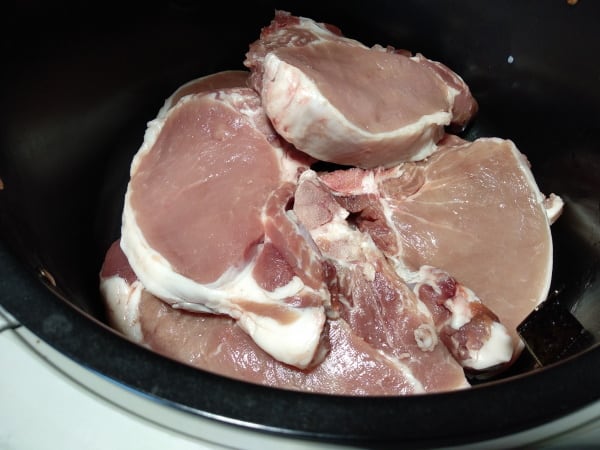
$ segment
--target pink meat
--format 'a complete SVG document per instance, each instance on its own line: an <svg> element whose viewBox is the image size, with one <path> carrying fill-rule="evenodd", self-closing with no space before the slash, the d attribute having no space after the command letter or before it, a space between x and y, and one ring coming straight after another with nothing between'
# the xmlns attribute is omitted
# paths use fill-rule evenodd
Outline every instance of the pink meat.
<svg viewBox="0 0 600 450"><path fill-rule="evenodd" d="M336 194L339 202L356 215L359 228L368 233L387 256L393 260L397 271L405 278L411 278L424 264L438 267L475 292L482 302L493 311L510 331L517 356L522 346L515 328L548 293L552 266L552 243L547 199L540 192L531 173L528 162L511 141L492 138L481 138L472 143L448 138L448 144L425 161L403 164L391 169L367 171L356 169L323 174L322 179ZM554 208L561 200L552 196Z"/></svg>
<svg viewBox="0 0 600 450"><path fill-rule="evenodd" d="M302 174L296 196L294 208L299 218L310 230L323 255L331 261L337 269L337 284L332 291L342 298L341 314L360 336L387 352L406 354L406 348L414 347L416 329L423 338L426 331L436 335L431 340L441 342L463 368L485 371L499 368L511 360L513 349L511 338L507 330L494 313L482 303L474 293L442 270L429 266L421 266L418 272L409 275L412 290L396 272L380 249L375 246L371 236L354 229L349 211L340 206L340 199L309 170ZM421 352L416 347L411 358L424 368L435 365L441 367L434 355ZM427 308L431 314L424 317L423 308ZM397 304L403 304L402 313L397 310ZM450 366L446 371L452 374L454 368ZM428 370L423 370L421 376L425 377ZM352 208L356 210L356 205L349 202ZM355 182L352 176L347 181ZM352 175L358 171L348 171Z"/></svg>
<svg viewBox="0 0 600 450"><path fill-rule="evenodd" d="M322 253L336 269L336 277L330 284L337 311L342 319L348 323L353 332L371 346L397 362L407 374L427 392L458 389L467 385L463 369L448 351L439 338L433 317L405 282L400 278L381 251L377 248L368 234L362 233L347 222L348 212L338 204L330 191L320 183L315 172L307 171L302 174L296 193L294 209L299 219L306 225Z"/></svg>
<svg viewBox="0 0 600 450"><path fill-rule="evenodd" d="M369 168L380 166L390 167L402 161L421 160L433 152L447 125L464 126L477 110L477 105L468 88L461 78L441 63L428 60L421 55L410 56L406 52L378 46L369 48L359 42L342 36L330 26L278 10L271 24L263 29L259 39L251 45L244 64L252 71L250 83L261 95L266 112L278 133L301 150L317 159L340 164Z"/></svg>
<svg viewBox="0 0 600 450"><path fill-rule="evenodd" d="M201 369L237 379L268 386L310 392L345 395L407 395L423 392L423 388L400 369L397 361L383 354L355 334L345 320L328 320L326 335L331 348L320 364L309 370L301 370L282 363L261 350L235 320L223 315L197 313L172 308L147 292L139 281L123 278L126 259L117 241L108 251L101 273L100 285L107 307L108 315L111 325L133 341L141 344L165 356ZM440 379L436 384L438 390L457 387L442 381L440 372ZM459 387L466 387L464 383L458 383ZM435 391L434 386L429 386L430 391Z"/></svg>
<svg viewBox="0 0 600 450"><path fill-rule="evenodd" d="M177 308L230 315L267 352L286 363L305 368L313 363L321 338L329 296L325 283L320 255L306 234L287 212L298 174L307 167L307 159L276 136L263 112L258 95L250 88L228 88L184 96L162 116L150 123L142 146L133 160L123 213L121 245L135 273L149 292ZM272 272L283 275L275 279Z"/></svg>

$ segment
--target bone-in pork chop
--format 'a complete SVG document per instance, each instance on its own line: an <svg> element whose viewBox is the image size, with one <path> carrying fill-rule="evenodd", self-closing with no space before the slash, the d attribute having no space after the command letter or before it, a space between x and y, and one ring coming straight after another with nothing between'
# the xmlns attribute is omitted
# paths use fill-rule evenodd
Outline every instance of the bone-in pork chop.
<svg viewBox="0 0 600 450"><path fill-rule="evenodd" d="M269 356L243 331L235 320L223 315L197 313L172 308L146 291L129 266L119 245L116 241L108 251L100 275L100 287L106 306L110 324L131 340L170 358L207 371L253 383L280 388L319 393L347 395L404 395L461 388L469 386L458 372L455 379L443 379L443 373L432 373L427 377L434 381L425 386L409 376L396 359L387 356L357 336L343 319L328 320L328 338L331 348L320 364L308 370L303 370L289 366Z"/></svg>
<svg viewBox="0 0 600 450"><path fill-rule="evenodd" d="M321 178L336 194L339 202L355 214L359 228L369 233L385 254L394 261L397 270L404 279L417 281L416 275L422 266L427 265L442 269L474 292L500 319L511 332L516 353L523 347L515 328L548 293L553 260L550 224L560 209L561 200L554 196L547 198L541 193L532 175L528 162L511 141L494 138L481 138L471 143L454 139L425 161L402 164L394 168L368 171L357 169L322 174Z"/></svg>
<svg viewBox="0 0 600 450"><path fill-rule="evenodd" d="M513 350L510 337L505 327L497 321L497 317L478 300L470 290L453 281L449 275L438 269L422 267L419 273L420 282L412 289L396 272L388 259L374 243L370 235L359 231L351 221L350 213L337 202L332 192L318 178L314 171L308 170L301 175L295 198L294 209L300 221L306 225L323 255L336 269L336 276L330 284L333 303L342 318L349 323L354 332L370 344L399 361L422 385L440 387L440 379L449 384L458 383L464 376L462 367L481 371L491 369L510 361Z"/></svg>
<svg viewBox="0 0 600 450"><path fill-rule="evenodd" d="M428 60L421 55L409 56L408 52L375 46L370 48L355 40L344 37L332 27L303 17L292 16L287 12L278 11L272 23L263 29L258 40L251 44L244 63L252 72L250 83L261 95L266 112L278 133L301 150L319 160L366 168L381 166L389 167L403 161L421 160L433 152L447 125L464 126L477 110L477 105L464 81L443 64Z"/></svg>
<svg viewBox="0 0 600 450"><path fill-rule="evenodd" d="M283 362L305 368L315 361L325 320L325 307L329 299L320 256L314 245L290 215L286 213L299 172L306 168L306 158L276 135L263 112L259 96L251 88L228 88L184 96L162 116L149 123L143 145L133 159L123 212L121 245L136 275L150 293L178 308L229 315L267 352Z"/></svg>

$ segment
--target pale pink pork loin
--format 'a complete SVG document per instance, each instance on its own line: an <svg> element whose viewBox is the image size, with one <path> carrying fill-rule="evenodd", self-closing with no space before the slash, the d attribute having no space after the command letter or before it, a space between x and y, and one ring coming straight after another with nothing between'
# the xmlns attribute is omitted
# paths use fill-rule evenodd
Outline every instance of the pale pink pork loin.
<svg viewBox="0 0 600 450"><path fill-rule="evenodd" d="M278 134L301 150L319 160L365 168L384 166L389 167L401 162L422 159L435 151L437 142L443 137L445 127L452 124L457 127L463 127L477 111L477 104L463 80L443 64L429 60L419 54L411 57L408 52L375 46L370 48L355 40L342 36L335 27L277 10L275 17L269 26L263 28L259 39L251 45L244 63L252 72L250 83L260 93L265 110Z"/></svg>
<svg viewBox="0 0 600 450"><path fill-rule="evenodd" d="M299 172L306 168L307 159L275 134L261 108L259 96L250 88L240 87L215 90L183 96L160 117L149 123L142 146L133 159L122 219L121 245L135 273L149 292L176 308L230 315L267 352L283 362L300 367L308 367L318 357L329 294L326 287L319 253L292 217L286 213Z"/></svg>
<svg viewBox="0 0 600 450"><path fill-rule="evenodd" d="M419 274L413 278L413 288L395 271L391 262L375 244L370 234L361 232L352 222L349 212L338 203L333 193L311 169L301 175L295 197L294 209L299 219L308 229L324 257L334 265L337 275L330 286L333 302L342 318L349 323L353 331L379 350L396 358L421 378L435 377L442 373L449 377L454 377L459 365L472 371L486 371L500 368L511 360L513 351L510 335L494 313L482 304L472 291L454 280L449 274L439 269L422 266Z"/></svg>
<svg viewBox="0 0 600 450"><path fill-rule="evenodd" d="M108 251L100 274L100 288L106 303L110 324L131 340L168 357L195 367L225 376L267 386L310 392L347 395L406 395L462 389L469 386L460 368L452 358L439 351L433 359L425 350L421 352L425 357L421 370L403 362L409 359L407 355L400 359L371 345L358 335L344 319L328 320L327 337L330 349L322 362L313 368L301 370L281 362L262 351L234 319L224 315L197 313L174 308L148 293L136 277L119 245L116 241ZM430 365L434 360L442 364L438 367ZM412 347L412 357L419 350Z"/></svg>
<svg viewBox="0 0 600 450"><path fill-rule="evenodd" d="M378 246L393 263L397 272L407 281L422 281L419 272L422 266L427 265L442 269L474 292L511 332L516 356L522 348L522 343L516 332L516 327L548 294L552 271L553 255L550 225L561 211L562 201L557 196L544 197L536 184L527 160L511 141L494 138L481 138L469 143L453 137L432 156L421 162L408 162L389 169L362 170L358 169L342 170L321 174L321 180L334 192L340 203L355 215L354 219L361 230L370 234Z"/></svg>

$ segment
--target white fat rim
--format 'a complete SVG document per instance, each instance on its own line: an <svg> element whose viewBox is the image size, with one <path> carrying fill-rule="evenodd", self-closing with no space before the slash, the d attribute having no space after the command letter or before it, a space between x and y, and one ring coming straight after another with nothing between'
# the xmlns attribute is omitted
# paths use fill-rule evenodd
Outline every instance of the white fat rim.
<svg viewBox="0 0 600 450"><path fill-rule="evenodd" d="M139 307L143 286L137 281L130 284L122 277L115 275L100 280L100 292L108 306L109 321L112 326L131 340L138 343L142 343L144 338L139 319Z"/></svg>

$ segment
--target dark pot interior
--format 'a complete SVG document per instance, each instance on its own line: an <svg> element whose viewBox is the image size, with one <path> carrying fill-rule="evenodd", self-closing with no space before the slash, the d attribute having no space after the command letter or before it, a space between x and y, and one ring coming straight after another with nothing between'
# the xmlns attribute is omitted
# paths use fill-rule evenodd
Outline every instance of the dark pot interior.
<svg viewBox="0 0 600 450"><path fill-rule="evenodd" d="M596 338L600 325L600 202L600 153L596 136L600 119L600 68L596 57L600 52L600 3L583 0L572 6L564 0L549 2L410 1L406 2L279 2L259 1L238 5L213 5L208 12L204 1L174 0L127 7L113 1L92 4L25 2L6 15L0 43L4 60L1 85L0 204L0 304L39 337L79 363L137 391L218 420L314 439L387 445L399 442L433 444L466 442L505 435L561 417L599 399L600 350L594 343L575 356L541 369L533 369L533 361L526 353L512 370L499 379L484 382L465 392L399 398L350 398L281 391L230 380L184 366L129 343L105 326L97 275L108 245L119 236L121 207L131 158L141 143L147 121L153 118L164 100L180 83L222 69L241 69L246 48L278 8L339 26L345 34L369 44L386 44L417 51L449 65L467 81L480 105L480 114L464 134L469 138L492 136L512 139L528 157L542 192L559 194L566 204L563 216L553 226L555 257L553 284L560 301Z"/></svg>

